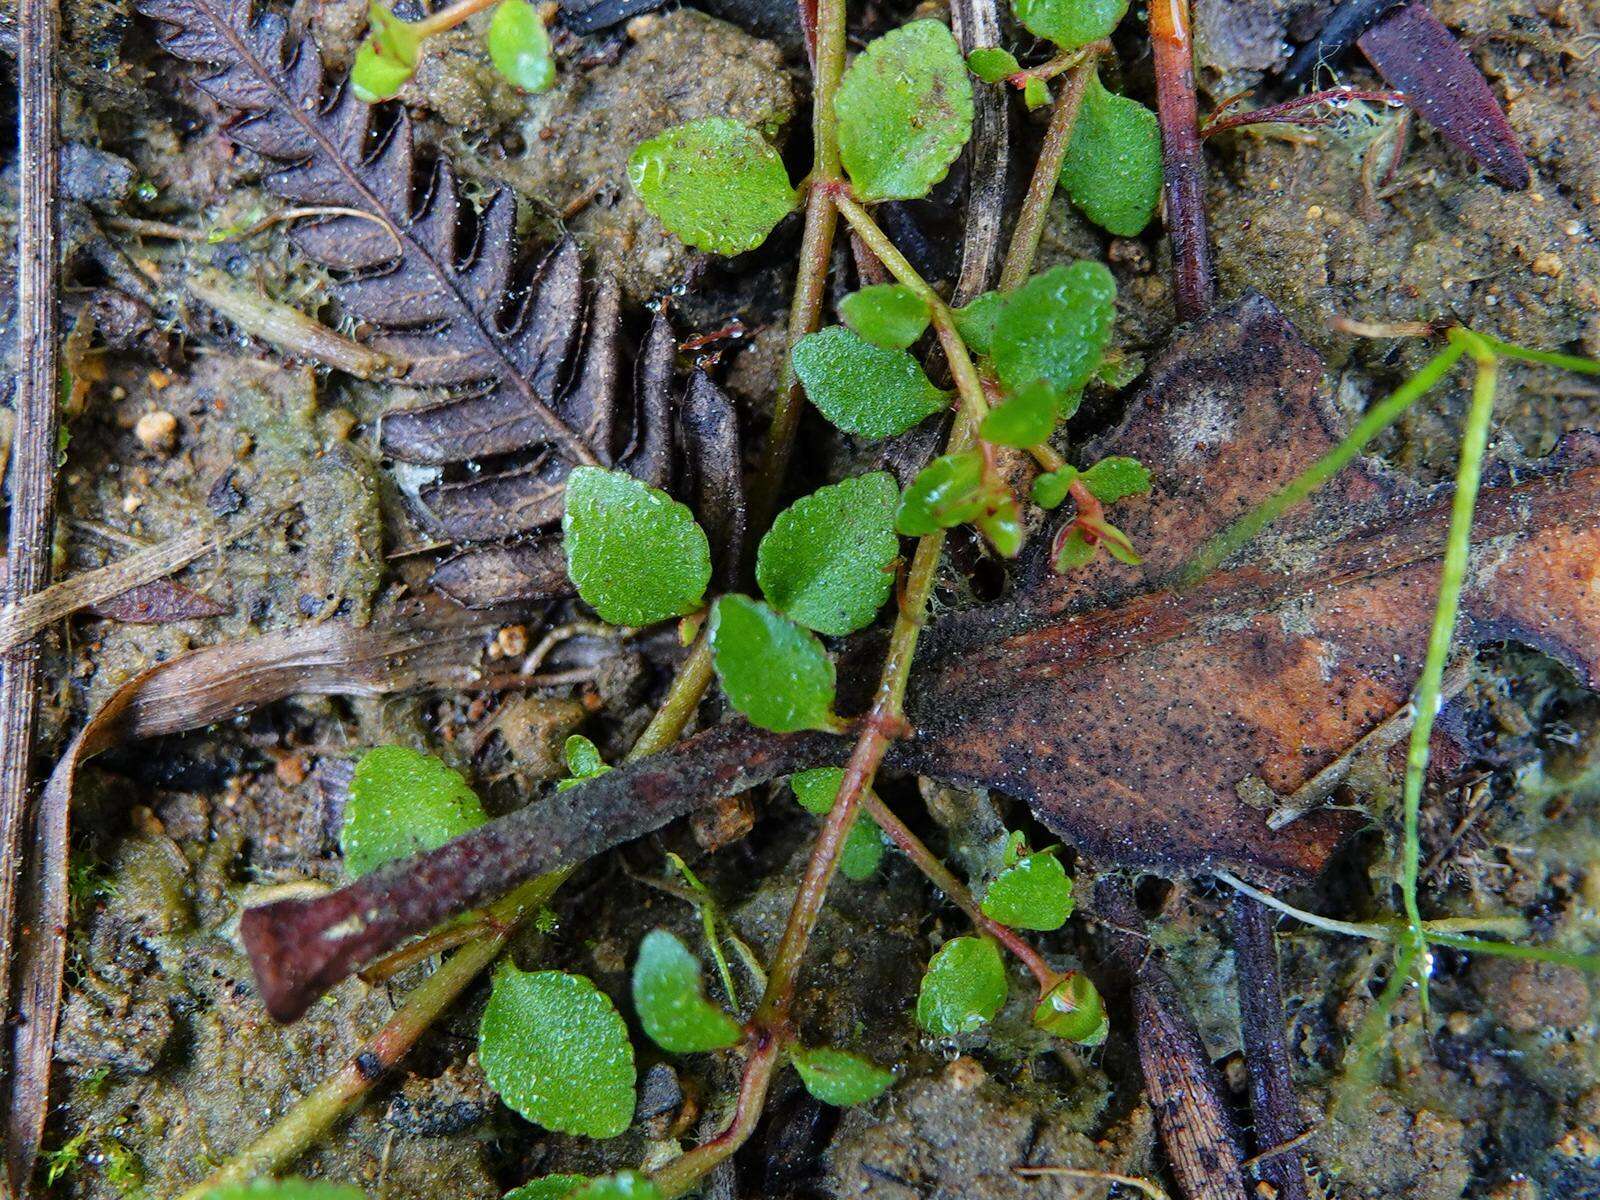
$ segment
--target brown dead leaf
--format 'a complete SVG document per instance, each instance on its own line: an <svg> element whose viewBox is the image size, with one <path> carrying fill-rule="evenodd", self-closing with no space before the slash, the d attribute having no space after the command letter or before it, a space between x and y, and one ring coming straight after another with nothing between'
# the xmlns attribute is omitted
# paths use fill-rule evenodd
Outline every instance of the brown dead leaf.
<svg viewBox="0 0 1600 1200"><path fill-rule="evenodd" d="M1252 295L1190 327L1159 360L1124 423L1087 455L1133 454L1153 472L1153 492L1118 505L1117 520L1147 556L1140 567L1103 563L1060 577L1040 558L1029 583L1002 606L955 615L929 630L911 692L915 733L903 760L917 771L1022 797L1051 828L1100 860L1180 875L1222 866L1271 882L1317 873L1352 820L1330 812L1313 813L1274 832L1239 789L1290 794L1408 702L1425 653L1448 517L1450 490L1413 488L1375 463L1358 461L1291 517L1189 592L1171 588L1177 571L1203 542L1257 505L1339 441L1343 427L1320 396L1321 359L1264 297ZM1536 471L1502 472L1480 494L1461 641L1515 640L1553 653L1593 684L1600 683L1600 442L1575 437Z"/></svg>
<svg viewBox="0 0 1600 1200"><path fill-rule="evenodd" d="M232 611L229 606L172 580L162 579L138 585L105 600L88 606L87 612L128 624L160 624L189 619L222 616Z"/></svg>

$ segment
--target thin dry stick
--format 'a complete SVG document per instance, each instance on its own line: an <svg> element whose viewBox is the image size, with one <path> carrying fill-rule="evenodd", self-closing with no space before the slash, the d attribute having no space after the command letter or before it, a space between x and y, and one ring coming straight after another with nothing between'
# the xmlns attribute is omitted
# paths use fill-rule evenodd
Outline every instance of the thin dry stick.
<svg viewBox="0 0 1600 1200"><path fill-rule="evenodd" d="M211 551L255 529L282 510L281 506L259 519L231 531L209 523L136 552L107 565L72 576L0 609L0 653L8 651L55 623L81 609L104 602L130 589L168 576Z"/></svg>
<svg viewBox="0 0 1600 1200"><path fill-rule="evenodd" d="M1050 122L1010 244L999 281L999 291L1006 292L1019 287L1030 273L1081 104L1104 44L1097 43L1082 49L1083 59L1071 71L1053 109Z"/></svg>
<svg viewBox="0 0 1600 1200"><path fill-rule="evenodd" d="M0 597L11 604L39 590L48 580L54 520L54 476L58 446L58 330L59 316L57 97L55 80L60 18L55 0L20 0L17 81L20 110L18 160L21 179L17 249L20 366L14 404L16 422L11 477L11 505L6 576ZM24 820L30 788L39 666L37 644L28 642L0 657L0 1014L10 1017L13 938ZM31 1171L34 1152L7 1142L11 1187L19 1194Z"/></svg>

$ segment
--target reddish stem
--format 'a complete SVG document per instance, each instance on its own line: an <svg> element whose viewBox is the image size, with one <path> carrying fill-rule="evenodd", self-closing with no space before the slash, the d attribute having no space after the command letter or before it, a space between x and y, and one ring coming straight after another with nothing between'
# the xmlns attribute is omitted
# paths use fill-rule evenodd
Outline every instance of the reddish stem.
<svg viewBox="0 0 1600 1200"><path fill-rule="evenodd" d="M1188 0L1152 0L1149 19L1157 87L1159 121L1162 139L1166 220L1172 244L1175 278L1175 304L1180 321L1202 316L1214 306L1216 288L1204 208L1202 162L1193 67L1193 48Z"/></svg>
<svg viewBox="0 0 1600 1200"><path fill-rule="evenodd" d="M1325 104L1337 105L1354 100L1391 105L1409 103L1404 92L1380 90L1363 90L1346 87L1340 87L1308 94L1266 107L1222 116L1223 110L1238 102L1243 96L1235 97L1224 103L1199 132L1202 139L1227 130L1260 123L1285 123L1309 126L1326 124L1330 118L1298 115L1306 110Z"/></svg>

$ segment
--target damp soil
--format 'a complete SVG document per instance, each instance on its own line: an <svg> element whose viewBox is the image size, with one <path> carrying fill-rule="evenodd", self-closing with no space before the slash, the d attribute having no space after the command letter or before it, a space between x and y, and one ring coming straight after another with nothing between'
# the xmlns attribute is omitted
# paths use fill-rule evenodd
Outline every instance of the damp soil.
<svg viewBox="0 0 1600 1200"><path fill-rule="evenodd" d="M295 515L254 526L175 576L229 612L147 626L83 617L50 634L44 737L55 748L109 692L144 668L190 647L326 621L366 622L437 557L404 498L415 483L378 453L374 421L398 390L317 368L238 332L188 293L183 280L203 268L360 336L329 304L327 272L295 255L279 227L225 241L279 207L259 183L266 166L229 138L227 121L122 0L68 0L63 130L73 149L65 234L74 381L62 469L56 575L91 569L195 525L297 499ZM580 729L617 757L646 720L676 654L669 638L622 641L579 633L544 662L570 680L542 691L291 700L200 733L111 753L84 773L75 821L71 947L47 1165L55 1193L88 1198L172 1195L259 1132L382 1023L417 972L373 988L352 980L288 1029L264 1017L234 930L241 908L265 896L336 885L338 807L350 760L364 745L413 744L470 773L495 812L531 802L561 773L555 748ZM1423 339L1356 337L1341 323L1458 322L1532 346L1600 355L1600 8L1596 0L1438 0L1433 11L1459 33L1497 91L1534 167L1532 188L1508 194L1421 127L1400 138L1396 111L1353 106L1318 131L1269 127L1217 139L1207 195L1223 295L1264 290L1327 357L1326 387L1354 414L1416 370L1431 351ZM1043 1042L1018 1006L981 1032L941 1045L919 1037L911 1015L921 963L962 921L894 854L873 879L835 885L798 1004L805 1039L867 1050L901 1072L887 1097L841 1116L785 1081L750 1147L708 1185L715 1197L1106 1197L1100 1181L1018 1179L1017 1164L1054 1164L1159 1178L1163 1172L1120 998L1107 1046L1089 1053ZM425 144L451 156L474 187L510 186L535 242L571 230L594 269L619 276L632 313L664 297L683 335L736 330L699 354L735 396L747 432L762 428L777 375L796 226L740 260L712 262L669 239L630 194L623 170L632 143L682 119L723 113L763 127L805 159L807 76L783 15L757 3L645 13L585 37L559 31L560 81L546 96L521 97L490 70L472 30L448 36L404 92ZM1385 979L1389 958L1367 944L1286 925L1281 938L1293 1057L1323 1191L1343 1200L1571 1200L1600 1196L1600 1064L1593 983L1568 968L1438 954L1430 1026L1408 995L1372 1077L1346 1077L1343 1053ZM1424 906L1439 916L1517 911L1544 941L1583 947L1600 907L1600 701L1536 652L1509 645L1482 651L1449 715L1459 769L1424 807ZM390 1198L494 1197L535 1175L657 1163L725 1118L731 1068L706 1055L659 1063L640 1046L641 1116L624 1137L603 1143L542 1133L497 1102L474 1058L479 985L359 1109L295 1167ZM750 798L754 819L680 825L583 867L511 956L588 974L624 1011L633 946L656 925L696 938L695 911L667 888L665 850L684 855L758 956L774 947L814 825L780 786ZM1213 884L1147 889L1152 930L1241 1106L1243 1078L1225 896ZM1173 329L1165 238L1107 239L1057 198L1041 262L1100 257L1118 275L1118 348L1147 358ZM1201 81L1211 100L1259 86L1326 3L1200 0ZM1363 919L1395 905L1396 778L1380 765L1355 778L1337 797L1370 824L1317 887L1291 897L1305 908ZM1544 455L1565 430L1600 427L1600 388L1515 366L1503 378L1494 448L1513 462ZM1025 815L1006 800L887 778L883 790L953 862L979 874ZM1449 475L1466 396L1461 377L1420 404L1381 447L1395 468L1427 481ZM284 10L313 33L331 67L349 63L363 27L363 3L329 0ZM958 191L895 216L923 240L920 266L947 278ZM546 605L511 616L482 654L492 672L575 612ZM836 464L876 457L806 421L794 488L813 486ZM1077 920L1040 941L1057 965L1098 964L1105 947ZM960 544L940 603L959 604L1001 576ZM1147 96L1150 68L1139 37L1125 39L1123 86ZM1114 421L1119 395L1091 396L1085 426ZM866 33L906 15L869 6ZM13 165L0 218L15 222ZM1347 81L1374 84L1352 59Z"/></svg>

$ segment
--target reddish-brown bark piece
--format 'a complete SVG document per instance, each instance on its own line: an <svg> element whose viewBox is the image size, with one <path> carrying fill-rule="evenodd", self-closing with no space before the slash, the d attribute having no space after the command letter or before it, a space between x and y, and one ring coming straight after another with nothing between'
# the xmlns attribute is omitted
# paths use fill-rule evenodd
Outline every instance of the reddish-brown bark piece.
<svg viewBox="0 0 1600 1200"><path fill-rule="evenodd" d="M890 750L889 764L1022 797L1049 827L1102 862L1180 875L1226 867L1271 884L1315 875L1353 822L1341 813L1312 813L1275 832L1238 791L1253 780L1290 793L1405 704L1420 671L1448 519L1448 489L1412 489L1369 463L1349 468L1290 520L1189 592L1170 584L1202 542L1277 490L1338 441L1339 423L1320 398L1321 360L1265 298L1252 295L1190 327L1157 363L1125 423L1091 454L1135 453L1154 474L1152 494L1119 504L1116 518L1148 556L1139 568L1102 562L1064 578L1044 566L1006 603L936 622L911 684L913 735ZM623 767L319 899L280 901L249 912L240 928L271 1013L291 1020L324 989L399 942L532 876L641 835L701 804L805 767L841 761L850 743L839 737L771 735L722 725L663 754ZM1469 642L1506 637L1540 647L1569 662L1591 685L1600 681L1600 443L1583 437L1538 471L1492 478L1480 495L1463 633Z"/></svg>
<svg viewBox="0 0 1600 1200"><path fill-rule="evenodd" d="M1448 142L1467 153L1500 184L1519 191L1530 183L1529 163L1485 78L1450 31L1421 2L1404 5L1369 28L1356 43L1390 85L1406 93L1412 103Z"/></svg>
<svg viewBox="0 0 1600 1200"><path fill-rule="evenodd" d="M1190 327L1157 363L1125 422L1087 455L1134 454L1153 472L1153 492L1119 504L1115 518L1147 557L1138 568L1104 562L1062 577L1037 563L1033 581L1001 606L952 617L929 631L910 694L916 735L904 754L914 769L959 782L992 787L1028 801L1047 825L1099 859L1174 874L1225 867L1273 882L1314 875L1351 824L1346 817L1322 811L1271 832L1265 812L1240 798L1240 785L1291 793L1408 701L1424 655L1448 517L1449 489L1413 489L1371 463L1349 467L1299 512L1189 592L1170 587L1176 572L1204 541L1271 495L1338 441L1342 425L1321 399L1319 358L1264 297L1250 296ZM1590 439L1572 440L1543 473L1496 479L1481 494L1462 638L1472 642L1504 638L1539 646L1600 683L1600 476Z"/></svg>

